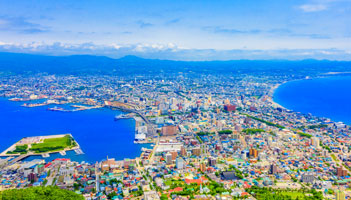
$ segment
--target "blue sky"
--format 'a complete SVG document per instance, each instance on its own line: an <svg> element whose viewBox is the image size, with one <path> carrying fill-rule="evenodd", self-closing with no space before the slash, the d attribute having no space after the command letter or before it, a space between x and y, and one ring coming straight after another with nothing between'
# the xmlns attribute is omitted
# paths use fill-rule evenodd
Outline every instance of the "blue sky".
<svg viewBox="0 0 351 200"><path fill-rule="evenodd" d="M304 59L308 58L340 60L351 60L351 0L217 0L144 0L140 1L124 0L98 0L94 1L84 0L58 1L45 0L41 1L23 0L0 0L0 51L23 52L58 55L83 54L105 55L118 58L127 55L134 55L151 58L182 60L216 60L239 59Z"/></svg>

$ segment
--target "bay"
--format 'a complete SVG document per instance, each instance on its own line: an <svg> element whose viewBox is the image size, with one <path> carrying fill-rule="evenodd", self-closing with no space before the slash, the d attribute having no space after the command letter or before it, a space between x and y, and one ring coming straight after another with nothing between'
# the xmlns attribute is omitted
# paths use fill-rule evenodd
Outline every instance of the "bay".
<svg viewBox="0 0 351 200"><path fill-rule="evenodd" d="M292 81L283 84L276 89L274 93L274 101L284 107L291 110L307 114L310 113L316 116L329 118L335 122L341 121L347 124L351 125L351 76L330 76L330 77L311 79Z"/></svg>
<svg viewBox="0 0 351 200"><path fill-rule="evenodd" d="M33 108L21 107L24 102L12 102L5 98L0 98L0 151L2 152L10 146L24 137L60 134L71 133L74 138L79 144L85 154L81 155L76 155L75 151L69 151L65 157L58 154L49 154L52 155L44 160L49 161L58 158L69 158L76 161L86 161L92 163L106 159L107 156L119 160L126 158L134 158L140 155L141 147L150 147L150 145L134 144L135 130L135 121L132 119L127 119L114 121L114 116L123 113L120 111L104 108L73 112L66 112L50 111L46 110L53 105L48 106L34 107ZM40 156L30 156L27 160L38 158L43 158ZM63 106L59 106L68 108L68 105Z"/></svg>

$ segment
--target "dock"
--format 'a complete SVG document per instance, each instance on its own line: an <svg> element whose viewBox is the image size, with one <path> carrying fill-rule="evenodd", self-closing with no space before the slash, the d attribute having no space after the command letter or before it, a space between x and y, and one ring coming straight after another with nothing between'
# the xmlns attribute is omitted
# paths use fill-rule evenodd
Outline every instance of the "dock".
<svg viewBox="0 0 351 200"><path fill-rule="evenodd" d="M43 153L42 156L43 158L47 158L51 156L50 155L49 153Z"/></svg>
<svg viewBox="0 0 351 200"><path fill-rule="evenodd" d="M78 149L73 150L76 152L77 155L85 154L84 153L80 148Z"/></svg>

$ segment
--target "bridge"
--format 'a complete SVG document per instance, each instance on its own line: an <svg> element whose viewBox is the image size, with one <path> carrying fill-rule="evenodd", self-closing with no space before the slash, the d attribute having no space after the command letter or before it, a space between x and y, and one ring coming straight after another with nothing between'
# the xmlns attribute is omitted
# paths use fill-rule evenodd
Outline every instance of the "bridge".
<svg viewBox="0 0 351 200"><path fill-rule="evenodd" d="M110 108L115 108L125 112L134 113L140 116L145 122L149 127L151 125L152 130L152 134L156 133L152 124L147 117L140 112L138 111L139 107L135 105L123 103L121 102L113 102L105 101L105 106L112 107Z"/></svg>
<svg viewBox="0 0 351 200"><path fill-rule="evenodd" d="M5 166L7 165L8 166L16 163L20 161L21 160L25 159L25 158L30 156L34 154L24 154L22 155L18 155L20 156L16 157L13 159L9 161L8 162ZM11 159L10 157L9 159Z"/></svg>

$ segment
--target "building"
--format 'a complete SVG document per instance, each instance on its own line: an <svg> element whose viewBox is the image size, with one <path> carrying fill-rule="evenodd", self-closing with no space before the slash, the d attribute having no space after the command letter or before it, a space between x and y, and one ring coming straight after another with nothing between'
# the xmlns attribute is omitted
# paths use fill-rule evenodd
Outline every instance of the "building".
<svg viewBox="0 0 351 200"><path fill-rule="evenodd" d="M179 154L175 151L171 151L173 152L170 152L172 156L172 161L175 161L178 155Z"/></svg>
<svg viewBox="0 0 351 200"><path fill-rule="evenodd" d="M200 145L201 151L202 156L203 154L207 154L207 144L202 144Z"/></svg>
<svg viewBox="0 0 351 200"><path fill-rule="evenodd" d="M236 176L234 171L225 171L227 172L222 172L221 175L221 179L224 180L238 180L238 177Z"/></svg>
<svg viewBox="0 0 351 200"><path fill-rule="evenodd" d="M224 105L224 110L228 111L229 112L235 111L236 110L236 106L235 105L227 104L228 105Z"/></svg>
<svg viewBox="0 0 351 200"><path fill-rule="evenodd" d="M176 168L179 169L183 169L184 167L184 160L181 158L177 158L176 161Z"/></svg>
<svg viewBox="0 0 351 200"><path fill-rule="evenodd" d="M159 200L160 198L157 192L155 191L147 191L145 192L144 193L144 200Z"/></svg>
<svg viewBox="0 0 351 200"><path fill-rule="evenodd" d="M301 178L301 181L304 183L313 183L315 179L315 176L312 174L308 173L304 173Z"/></svg>
<svg viewBox="0 0 351 200"><path fill-rule="evenodd" d="M185 157L186 155L187 157L187 154L186 150L184 146L181 146L181 148L180 152L181 156Z"/></svg>
<svg viewBox="0 0 351 200"><path fill-rule="evenodd" d="M270 166L269 173L270 174L274 175L278 172L277 167L275 164L271 164Z"/></svg>
<svg viewBox="0 0 351 200"><path fill-rule="evenodd" d="M209 166L215 166L216 164L216 159L212 157L210 157L209 159L208 157L208 162Z"/></svg>
<svg viewBox="0 0 351 200"><path fill-rule="evenodd" d="M200 165L200 169L202 172L206 171L206 164L205 163L201 163Z"/></svg>
<svg viewBox="0 0 351 200"><path fill-rule="evenodd" d="M258 156L258 151L256 149L252 148L251 148L249 152L250 157L253 158L257 158Z"/></svg>
<svg viewBox="0 0 351 200"><path fill-rule="evenodd" d="M109 171L110 169L115 168L117 164L114 158L107 158L107 160L102 162L101 166L101 170L104 171Z"/></svg>
<svg viewBox="0 0 351 200"><path fill-rule="evenodd" d="M28 174L28 181L32 182L36 182L38 179L37 175L33 173L29 173L31 174Z"/></svg>
<svg viewBox="0 0 351 200"><path fill-rule="evenodd" d="M344 191L340 190L339 189L336 193L336 200L345 200L345 195Z"/></svg>
<svg viewBox="0 0 351 200"><path fill-rule="evenodd" d="M192 154L196 156L200 156L201 155L201 151L200 147L196 147L192 149Z"/></svg>
<svg viewBox="0 0 351 200"><path fill-rule="evenodd" d="M312 137L311 140L312 145L317 148L321 145L320 144L319 138L315 137Z"/></svg>
<svg viewBox="0 0 351 200"><path fill-rule="evenodd" d="M169 126L165 126L161 128L161 132L163 136L171 136L176 135L178 131L178 127L176 126L171 125Z"/></svg>
<svg viewBox="0 0 351 200"><path fill-rule="evenodd" d="M342 167L338 167L336 173L336 174L338 177L342 177L347 176L347 170L345 169L341 166Z"/></svg>
<svg viewBox="0 0 351 200"><path fill-rule="evenodd" d="M168 152L165 156L166 164L169 164L167 165L172 164L172 154Z"/></svg>

